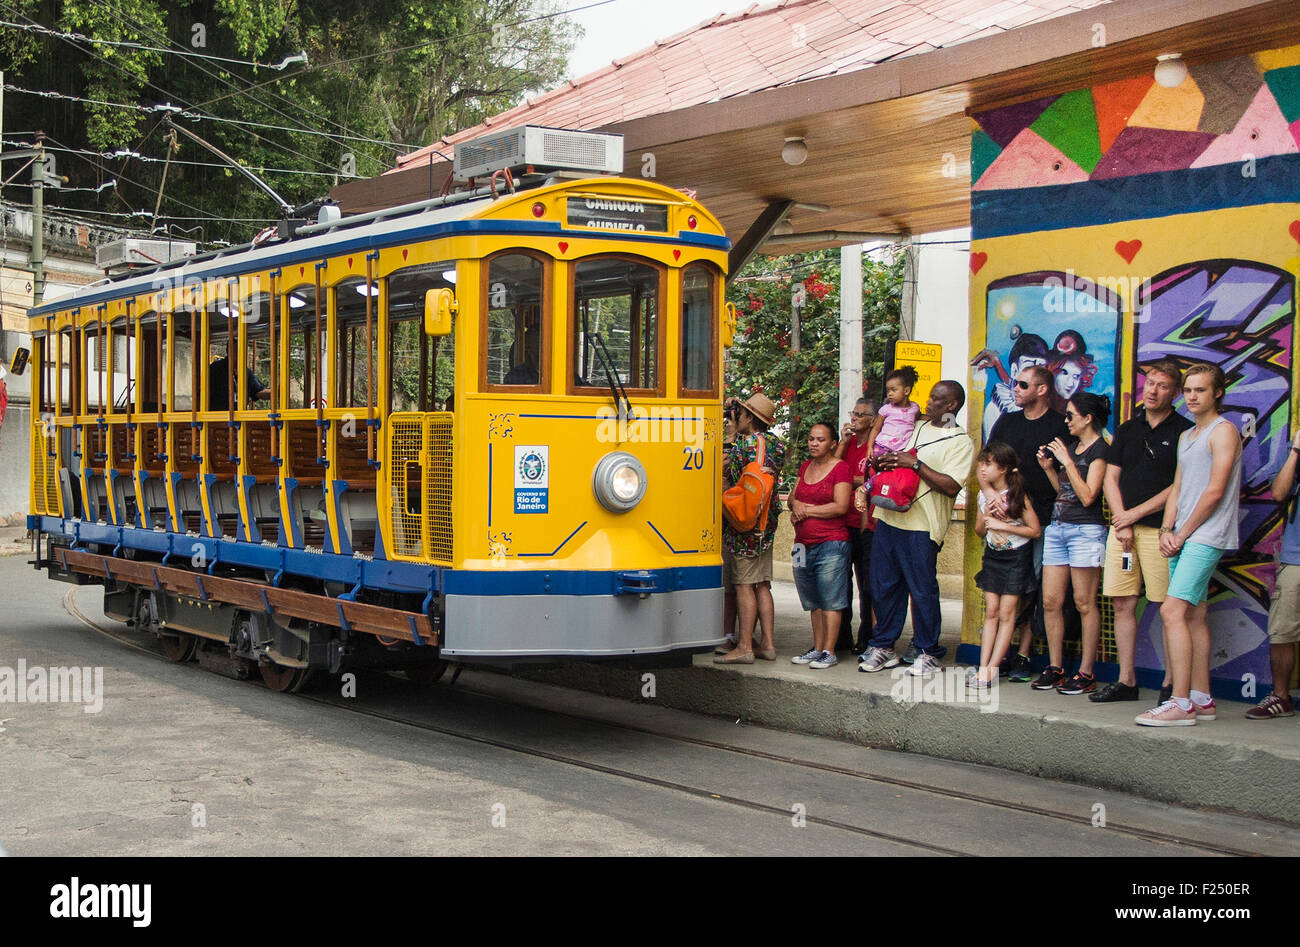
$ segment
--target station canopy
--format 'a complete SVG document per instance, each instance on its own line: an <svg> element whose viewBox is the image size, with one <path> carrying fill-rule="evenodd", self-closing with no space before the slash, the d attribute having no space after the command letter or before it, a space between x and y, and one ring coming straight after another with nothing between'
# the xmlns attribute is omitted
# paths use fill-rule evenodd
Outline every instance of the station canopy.
<svg viewBox="0 0 1300 947"><path fill-rule="evenodd" d="M331 192L347 214L365 212L438 195L449 173L456 143L524 124L623 134L626 175L637 176L650 169L659 182L690 190L720 218L733 242L732 272L758 248L789 252L969 226L972 114L1153 71L1160 54L1180 53L1189 66L1295 44L1300 38L1300 1L1287 0L785 0L705 22L398 160L396 167L377 177L340 185ZM801 139L808 152L802 164L790 165L781 158L787 139Z"/></svg>

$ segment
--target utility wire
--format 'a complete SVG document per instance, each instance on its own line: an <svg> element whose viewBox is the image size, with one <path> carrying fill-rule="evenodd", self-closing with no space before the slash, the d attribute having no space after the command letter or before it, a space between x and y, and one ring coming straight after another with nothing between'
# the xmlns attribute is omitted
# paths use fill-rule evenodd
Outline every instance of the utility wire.
<svg viewBox="0 0 1300 947"><path fill-rule="evenodd" d="M324 161L302 153L294 149L267 138L266 143L271 146L304 159L332 169L331 165ZM92 48L88 49L66 40L61 40L74 48L99 60L121 75L122 72L118 65L105 57ZM188 108L196 108L192 104L149 81L142 79L143 85L155 90L165 97L182 102ZM0 7L32 23L36 22L0 0ZM183 110L169 104L165 106L155 106L146 110L179 112ZM202 119L221 120L216 116L196 115L190 114L185 117ZM122 103L102 103L109 106L144 109L143 107L126 105ZM53 93L52 97L61 98L63 94ZM135 81L137 77L127 77Z"/></svg>
<svg viewBox="0 0 1300 947"><path fill-rule="evenodd" d="M178 49L167 49L126 41L102 39L75 32L60 31L32 22L24 24L0 20L0 26L53 37L67 41L134 49L145 51L169 54L267 69L283 69L284 65L267 64L195 52L182 47Z"/></svg>

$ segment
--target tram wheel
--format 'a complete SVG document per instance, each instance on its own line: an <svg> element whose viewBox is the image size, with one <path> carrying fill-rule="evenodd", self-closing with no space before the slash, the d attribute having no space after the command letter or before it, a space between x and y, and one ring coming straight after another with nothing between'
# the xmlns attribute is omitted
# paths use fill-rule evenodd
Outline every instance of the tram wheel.
<svg viewBox="0 0 1300 947"><path fill-rule="evenodd" d="M197 637L189 634L162 634L160 638L164 655L173 662L184 663L191 661L197 653L199 641Z"/></svg>
<svg viewBox="0 0 1300 947"><path fill-rule="evenodd" d="M309 668L297 668L287 667L263 660L259 665L259 671L264 682L268 688L274 691L284 693L298 693L305 689L311 682L315 676L313 670Z"/></svg>
<svg viewBox="0 0 1300 947"><path fill-rule="evenodd" d="M431 686L440 680L447 669L449 661L443 660L438 660L433 662L415 665L406 668L404 672L408 680L419 687Z"/></svg>

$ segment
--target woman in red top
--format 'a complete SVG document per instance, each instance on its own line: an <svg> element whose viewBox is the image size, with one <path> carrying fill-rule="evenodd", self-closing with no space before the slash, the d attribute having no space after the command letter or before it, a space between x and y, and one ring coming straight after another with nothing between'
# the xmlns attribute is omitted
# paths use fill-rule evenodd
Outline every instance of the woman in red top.
<svg viewBox="0 0 1300 947"><path fill-rule="evenodd" d="M847 607L848 571L851 567L849 537L845 516L849 509L853 477L848 464L834 456L837 439L833 426L825 423L813 424L808 437L809 460L802 465L790 502L791 520L794 525L793 571L802 606L812 613L813 648L791 660L796 664L806 664L815 669L830 667L838 663L834 651L839 631L840 611Z"/></svg>

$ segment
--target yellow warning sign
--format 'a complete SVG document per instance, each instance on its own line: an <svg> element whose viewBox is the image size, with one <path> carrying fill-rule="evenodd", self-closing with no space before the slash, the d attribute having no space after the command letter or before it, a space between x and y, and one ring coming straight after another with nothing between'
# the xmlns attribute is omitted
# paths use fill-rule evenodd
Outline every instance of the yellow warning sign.
<svg viewBox="0 0 1300 947"><path fill-rule="evenodd" d="M894 368L899 368L909 365L917 370L919 379L912 392L912 400L920 406L923 412L931 390L942 378L942 344L930 343L900 339L895 345Z"/></svg>

